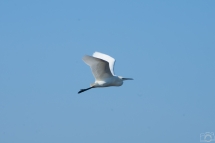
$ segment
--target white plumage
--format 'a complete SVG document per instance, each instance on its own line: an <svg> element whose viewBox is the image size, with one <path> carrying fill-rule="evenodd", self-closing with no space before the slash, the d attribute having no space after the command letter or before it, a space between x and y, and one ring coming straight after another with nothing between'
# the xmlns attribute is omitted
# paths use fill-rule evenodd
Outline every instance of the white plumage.
<svg viewBox="0 0 215 143"><path fill-rule="evenodd" d="M102 53L96 52L93 54L93 58L94 57L105 60L106 61L109 63L109 67L112 74L113 76L114 74L114 69L115 59L108 55Z"/></svg>
<svg viewBox="0 0 215 143"><path fill-rule="evenodd" d="M114 67L115 59L108 55L102 53L96 52L91 56L86 55L83 57L83 61L88 65L89 65L95 78L95 83L91 84L89 88L83 89L82 89L77 93L79 93L83 92L92 88L101 87L116 86L120 86L122 85L124 80L134 80L131 78L124 78L120 76L115 76L114 73Z"/></svg>

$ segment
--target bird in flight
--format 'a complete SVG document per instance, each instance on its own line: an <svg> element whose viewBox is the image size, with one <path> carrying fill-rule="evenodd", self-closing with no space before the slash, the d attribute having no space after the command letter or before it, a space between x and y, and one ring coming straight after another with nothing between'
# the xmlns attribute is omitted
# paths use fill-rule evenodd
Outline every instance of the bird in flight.
<svg viewBox="0 0 215 143"><path fill-rule="evenodd" d="M124 77L114 75L114 67L115 59L111 57L110 56L99 52L95 52L92 56L85 55L83 58L83 61L91 68L93 75L95 79L95 83L90 84L90 87L85 89L81 89L78 93L78 94L93 88L102 87L116 86L120 86L122 85L124 80L134 80L131 78L122 78Z"/></svg>

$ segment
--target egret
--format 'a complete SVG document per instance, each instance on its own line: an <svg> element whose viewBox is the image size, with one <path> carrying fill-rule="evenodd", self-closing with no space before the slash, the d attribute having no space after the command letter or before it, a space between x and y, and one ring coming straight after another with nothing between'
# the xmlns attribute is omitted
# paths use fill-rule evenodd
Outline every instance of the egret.
<svg viewBox="0 0 215 143"><path fill-rule="evenodd" d="M81 89L78 93L78 94L93 88L102 87L116 86L120 86L122 85L124 80L134 80L131 78L122 78L124 77L114 75L114 67L115 59L110 56L99 52L95 52L92 56L85 55L83 58L83 60L91 69L95 79L95 82L91 84L90 83L90 87L85 89Z"/></svg>

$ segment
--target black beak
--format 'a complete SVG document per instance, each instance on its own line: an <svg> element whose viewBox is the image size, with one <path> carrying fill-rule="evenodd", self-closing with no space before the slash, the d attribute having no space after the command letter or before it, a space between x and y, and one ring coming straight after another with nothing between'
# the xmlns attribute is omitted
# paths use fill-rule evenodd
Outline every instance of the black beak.
<svg viewBox="0 0 215 143"><path fill-rule="evenodd" d="M134 80L131 78L121 78L124 80Z"/></svg>

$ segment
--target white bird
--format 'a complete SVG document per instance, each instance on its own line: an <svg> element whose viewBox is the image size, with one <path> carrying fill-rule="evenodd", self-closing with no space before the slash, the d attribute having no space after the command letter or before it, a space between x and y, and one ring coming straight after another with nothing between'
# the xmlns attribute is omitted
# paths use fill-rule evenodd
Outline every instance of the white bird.
<svg viewBox="0 0 215 143"><path fill-rule="evenodd" d="M96 52L91 56L86 55L83 57L83 61L88 65L89 65L95 78L95 83L90 84L90 87L85 89L81 89L78 93L81 93L92 88L103 87L116 86L120 86L122 85L124 80L134 80L131 78L122 78L124 77L114 75L114 67L115 59L111 57L108 55L102 53Z"/></svg>

